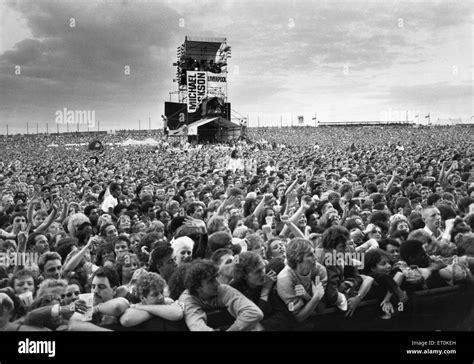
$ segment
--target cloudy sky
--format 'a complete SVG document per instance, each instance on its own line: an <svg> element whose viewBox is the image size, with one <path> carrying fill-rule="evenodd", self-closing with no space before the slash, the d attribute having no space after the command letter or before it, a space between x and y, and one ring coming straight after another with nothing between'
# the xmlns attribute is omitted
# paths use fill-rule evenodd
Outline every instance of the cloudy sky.
<svg viewBox="0 0 474 364"><path fill-rule="evenodd" d="M163 103L176 88L175 75L176 48L183 42L186 35L224 37L232 48L232 57L229 62L228 97L235 111L250 118L250 126L263 125L296 123L301 114L309 124L315 113L321 121L406 119L407 110L410 119L430 113L432 121L438 118L455 118L470 119L472 115L473 43L472 35L473 9L471 1L306 1L227 0L85 1L25 1L0 2L0 134L6 133L6 124L11 132L26 132L26 124L34 133L38 122L39 131L56 130L56 110L93 110L101 129L126 128L147 128L149 117L154 128L162 126Z"/></svg>

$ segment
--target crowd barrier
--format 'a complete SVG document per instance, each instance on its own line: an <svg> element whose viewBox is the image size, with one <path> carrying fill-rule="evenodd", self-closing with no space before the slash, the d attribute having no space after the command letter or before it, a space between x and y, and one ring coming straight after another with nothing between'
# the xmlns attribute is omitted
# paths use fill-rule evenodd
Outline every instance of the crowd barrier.
<svg viewBox="0 0 474 364"><path fill-rule="evenodd" d="M381 319L380 301L376 300L362 301L351 318L345 317L345 313L335 308L328 308L314 314L309 319L312 331L474 331L474 287L457 285L450 287L439 288L415 292L409 295L409 300L401 306L394 305L395 312L390 319ZM184 321L172 322L158 318L154 318L138 326L126 328L116 326L110 328L122 331L188 331ZM208 325L216 329L224 330L231 325L234 320L226 310L207 312L208 318ZM308 324L303 329L308 331Z"/></svg>

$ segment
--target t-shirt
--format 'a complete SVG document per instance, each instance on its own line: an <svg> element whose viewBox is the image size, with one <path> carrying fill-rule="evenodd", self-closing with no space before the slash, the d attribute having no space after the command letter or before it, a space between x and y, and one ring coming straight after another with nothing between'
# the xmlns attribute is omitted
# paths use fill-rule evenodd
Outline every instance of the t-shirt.
<svg viewBox="0 0 474 364"><path fill-rule="evenodd" d="M117 207L118 201L112 195L108 195L104 200L101 206L102 211L106 213L110 212L109 211L109 208L115 208L116 205Z"/></svg>
<svg viewBox="0 0 474 364"><path fill-rule="evenodd" d="M280 297L286 305L289 311L296 315L306 304L309 298L299 297L295 296L295 286L299 284L303 285L310 298L313 296L312 285L318 275L321 283L325 286L327 281L327 274L325 269L321 264L316 263L315 267L308 275L304 276L300 274L295 270L288 266L287 266L278 274L277 283L277 291Z"/></svg>

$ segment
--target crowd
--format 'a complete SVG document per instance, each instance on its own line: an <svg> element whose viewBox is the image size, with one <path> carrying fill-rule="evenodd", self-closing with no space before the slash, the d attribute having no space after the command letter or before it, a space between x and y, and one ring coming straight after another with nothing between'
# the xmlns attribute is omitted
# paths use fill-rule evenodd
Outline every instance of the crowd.
<svg viewBox="0 0 474 364"><path fill-rule="evenodd" d="M127 138L126 134L91 136L69 135L16 136L1 139L0 178L0 330L7 331L206 330L311 330L318 325L314 315L334 306L348 321L363 300L377 300L380 308L374 318L390 320L397 314L396 305L410 300L415 291L474 283L474 191L472 127L409 128L402 126L379 127L275 128L247 129L247 139L216 145L194 145L150 131L142 136L158 138L159 146L110 146ZM105 147L94 152L85 145L97 137ZM221 326L215 311L227 316L231 325Z"/></svg>

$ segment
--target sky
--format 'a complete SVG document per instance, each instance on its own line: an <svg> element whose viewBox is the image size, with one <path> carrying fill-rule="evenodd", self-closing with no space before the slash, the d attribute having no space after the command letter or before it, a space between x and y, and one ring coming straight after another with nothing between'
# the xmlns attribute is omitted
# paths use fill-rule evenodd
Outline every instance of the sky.
<svg viewBox="0 0 474 364"><path fill-rule="evenodd" d="M161 128L164 103L177 88L174 78L177 47L183 43L185 36L225 37L232 50L228 71L228 99L236 116L249 117L249 126L297 125L299 116L303 116L305 124L314 125L314 117L321 121L404 120L424 121L429 112L431 121L448 118L470 120L473 114L473 7L470 1L430 1L374 0L370 1L242 0L140 0L64 1L0 1L0 134L19 133L29 132L66 131L66 125L57 120L58 112L65 109L91 112L96 123L89 127L103 130ZM87 130L85 123L79 130Z"/></svg>

